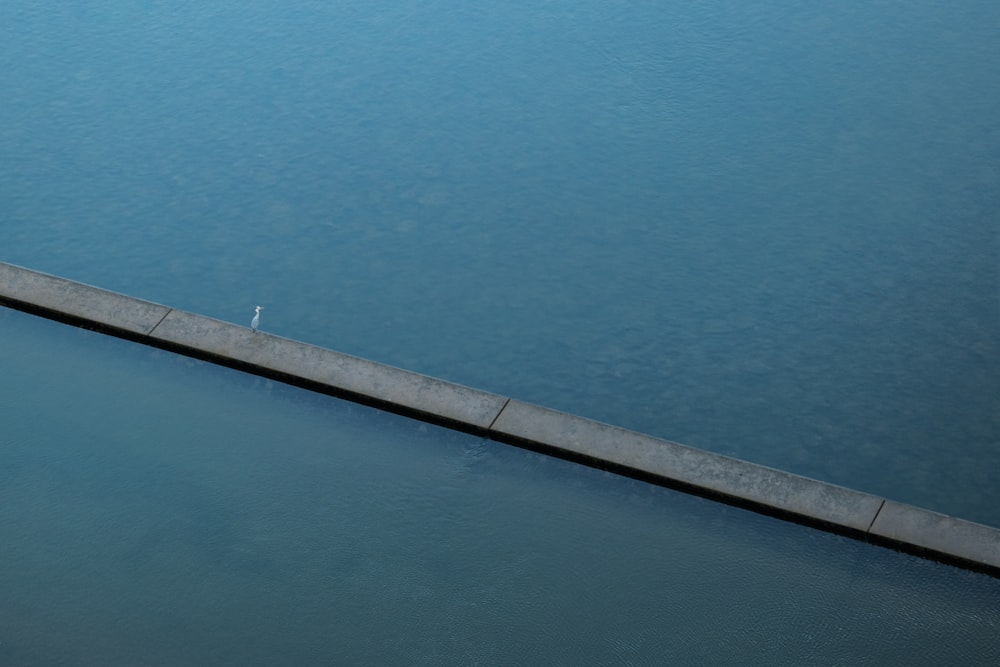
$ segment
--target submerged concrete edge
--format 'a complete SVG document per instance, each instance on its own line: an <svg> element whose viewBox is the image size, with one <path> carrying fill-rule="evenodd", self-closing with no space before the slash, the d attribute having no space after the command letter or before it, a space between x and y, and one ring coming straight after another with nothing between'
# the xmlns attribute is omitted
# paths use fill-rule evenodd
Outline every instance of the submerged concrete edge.
<svg viewBox="0 0 1000 667"><path fill-rule="evenodd" d="M169 350L407 416L620 473L707 498L1000 577L1000 530L771 468L698 449L323 348L146 301L55 276L0 262L0 305Z"/></svg>

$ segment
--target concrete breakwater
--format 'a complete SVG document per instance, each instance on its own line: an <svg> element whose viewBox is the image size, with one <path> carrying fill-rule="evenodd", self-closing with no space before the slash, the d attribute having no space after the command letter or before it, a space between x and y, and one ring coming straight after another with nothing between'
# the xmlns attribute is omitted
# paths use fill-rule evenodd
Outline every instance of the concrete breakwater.
<svg viewBox="0 0 1000 667"><path fill-rule="evenodd" d="M0 263L0 305L179 353L502 442L531 449L884 546L1000 576L1000 530L887 499L686 446L360 358L221 321L5 263Z"/></svg>

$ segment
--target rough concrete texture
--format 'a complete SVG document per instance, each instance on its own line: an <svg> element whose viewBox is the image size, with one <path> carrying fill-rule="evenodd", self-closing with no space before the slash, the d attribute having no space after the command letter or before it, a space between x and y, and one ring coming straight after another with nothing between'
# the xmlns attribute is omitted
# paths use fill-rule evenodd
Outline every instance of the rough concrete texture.
<svg viewBox="0 0 1000 667"><path fill-rule="evenodd" d="M967 561L981 568L1000 573L1000 530L892 501L886 501L870 531L873 537L902 545L915 547L951 558Z"/></svg>
<svg viewBox="0 0 1000 667"><path fill-rule="evenodd" d="M505 397L461 386L426 376L292 340L186 312L173 310L152 333L150 337L180 347L208 353L212 356L245 364L279 375L291 376L328 388L335 393L364 397L371 402L400 410L435 417L438 422L459 424L468 430L485 432L505 404Z"/></svg>
<svg viewBox="0 0 1000 667"><path fill-rule="evenodd" d="M141 300L0 262L0 304L112 333L150 344L279 378L460 429L485 434L502 441L523 444L602 467L628 471L683 489L825 528L864 537L911 552L960 563L1000 576L1000 530L882 499L878 497L643 435L635 432L518 401L329 350Z"/></svg>
<svg viewBox="0 0 1000 667"><path fill-rule="evenodd" d="M0 262L0 303L5 303L34 312L47 312L61 317L90 323L101 329L114 330L143 335L151 331L170 309L164 306L61 278Z"/></svg>
<svg viewBox="0 0 1000 667"><path fill-rule="evenodd" d="M528 442L609 463L615 466L660 478L670 485L695 490L708 495L723 496L738 504L767 508L778 513L793 515L810 523L828 524L856 533L866 532L882 503L881 498L743 461L688 447L583 418L512 400L503 411L490 431L494 438Z"/></svg>

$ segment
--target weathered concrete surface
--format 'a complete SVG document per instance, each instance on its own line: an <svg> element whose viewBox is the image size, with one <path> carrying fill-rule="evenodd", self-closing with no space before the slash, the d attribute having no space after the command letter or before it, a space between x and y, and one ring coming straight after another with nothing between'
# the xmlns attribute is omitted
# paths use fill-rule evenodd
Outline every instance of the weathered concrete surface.
<svg viewBox="0 0 1000 667"><path fill-rule="evenodd" d="M152 331L151 338L168 343L173 347L196 351L205 356L249 366L277 377L294 378L336 394L350 397L406 414L418 415L439 423L451 424L472 432L485 432L507 401L505 397L477 390L319 347L220 321L187 312L174 310Z"/></svg>
<svg viewBox="0 0 1000 667"><path fill-rule="evenodd" d="M573 457L582 457L657 478L669 485L709 496L721 497L736 504L794 517L806 522L857 534L867 532L883 501L878 497L655 438L631 431L511 399L491 430L491 436L501 440L530 443L543 448L558 450Z"/></svg>
<svg viewBox="0 0 1000 667"><path fill-rule="evenodd" d="M31 312L79 324L88 324L100 330L144 335L151 331L170 309L164 306L80 283L0 262L0 302Z"/></svg>
<svg viewBox="0 0 1000 667"><path fill-rule="evenodd" d="M910 550L925 550L936 556L942 556L949 560L964 561L979 569L1000 573L1000 530L933 512L924 509L887 500L871 528L871 535L875 541L884 541Z"/></svg>
<svg viewBox="0 0 1000 667"><path fill-rule="evenodd" d="M444 425L549 452L570 459L639 476L686 491L891 546L898 549L967 566L1000 577L1000 530L882 499L878 497L666 441L616 427L288 339L138 299L0 262L0 304L220 363Z"/></svg>

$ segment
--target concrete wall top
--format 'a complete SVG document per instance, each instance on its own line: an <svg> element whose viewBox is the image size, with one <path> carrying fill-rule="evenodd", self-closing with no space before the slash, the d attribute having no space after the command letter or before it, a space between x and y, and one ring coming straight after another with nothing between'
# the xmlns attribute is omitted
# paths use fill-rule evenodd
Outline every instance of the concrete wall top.
<svg viewBox="0 0 1000 667"><path fill-rule="evenodd" d="M1000 576L1000 530L774 469L708 452L356 357L138 299L0 262L0 304L47 317L83 326L436 423L531 448L751 509Z"/></svg>
<svg viewBox="0 0 1000 667"><path fill-rule="evenodd" d="M853 533L865 533L871 525L884 501L879 497L671 442L534 405L512 400L497 419L492 431L500 439L528 443L605 463L621 470L644 474L681 489L697 489L703 493L779 514L803 518L809 522L837 527Z"/></svg>
<svg viewBox="0 0 1000 667"><path fill-rule="evenodd" d="M169 311L167 307L80 283L0 262L0 302L26 311L80 324L89 323L99 330L142 335L148 334Z"/></svg>
<svg viewBox="0 0 1000 667"><path fill-rule="evenodd" d="M956 555L972 563L978 563L995 576L1000 576L1000 530L909 505L887 500L870 530L870 536L873 542L883 542L890 545L906 545L907 550L916 553L924 552L932 557L947 560Z"/></svg>
<svg viewBox="0 0 1000 667"><path fill-rule="evenodd" d="M239 362L241 366L275 377L294 378L310 386L341 396L362 400L401 413L427 417L440 423L449 424L475 432L485 432L506 403L506 398L327 349L280 337L187 312L172 310L151 334L151 338L178 350L197 351L202 357Z"/></svg>

